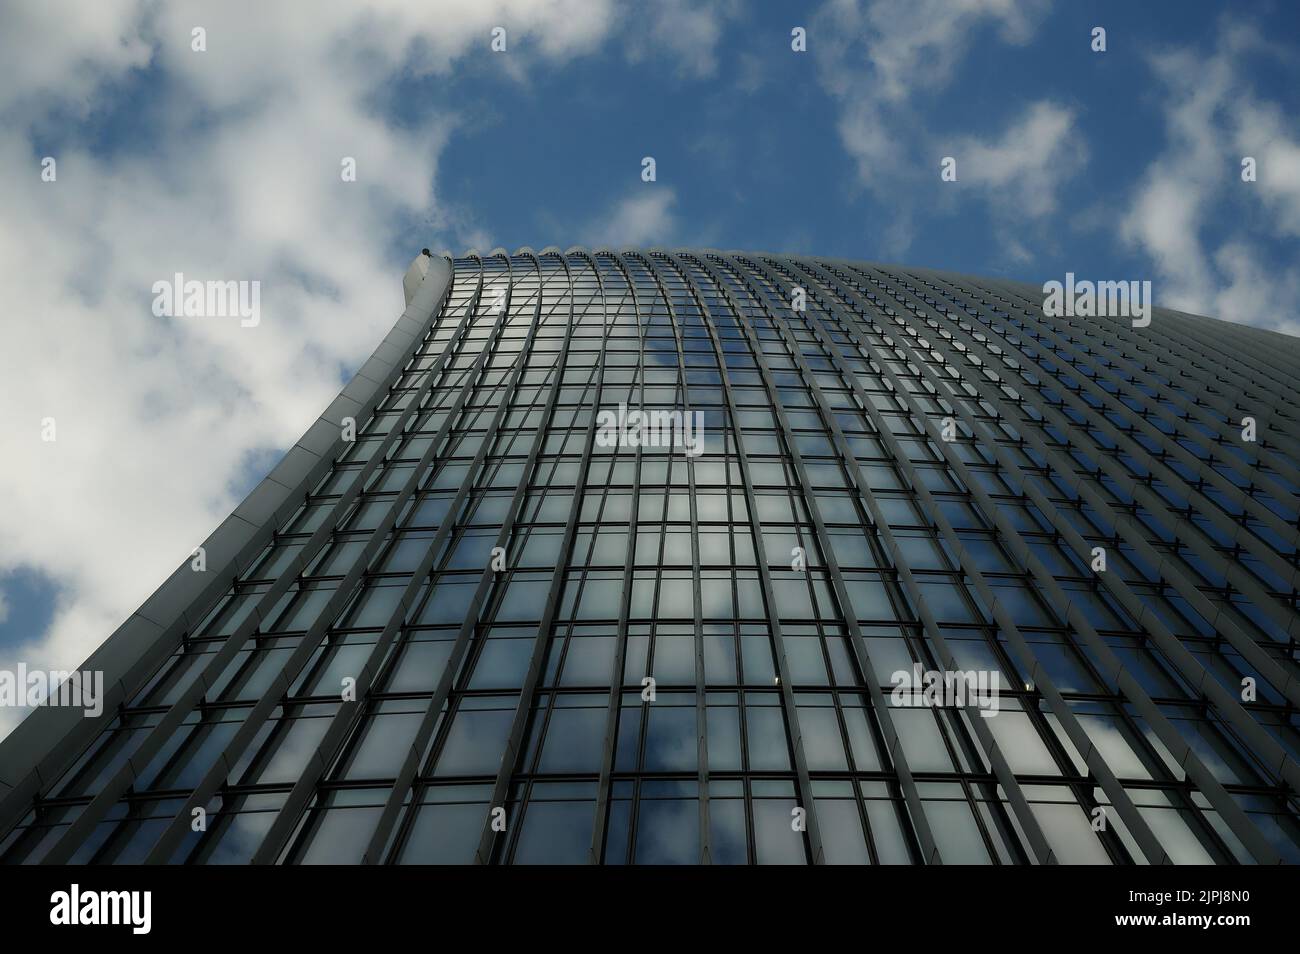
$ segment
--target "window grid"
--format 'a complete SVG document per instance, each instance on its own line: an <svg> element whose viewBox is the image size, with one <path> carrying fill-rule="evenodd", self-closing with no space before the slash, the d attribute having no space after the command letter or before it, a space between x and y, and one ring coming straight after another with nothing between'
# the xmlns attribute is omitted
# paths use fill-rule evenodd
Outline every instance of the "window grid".
<svg viewBox="0 0 1300 954"><path fill-rule="evenodd" d="M264 547L86 749L0 842L4 862L775 863L1299 861L1299 427L1290 409L1300 389L1252 333L1227 348L1204 319L1157 310L1150 329L1044 317L1032 291L1012 283L825 260L713 252L547 251L458 257L449 291L373 411ZM915 666L1000 672L999 715L891 705L892 673ZM701 413L704 453L598 444L597 414L620 406ZM1242 446L1235 422L1256 415L1261 440ZM1091 548L1106 548L1107 572L1090 571ZM1258 698L1240 699L1242 679L1257 680ZM200 807L213 819L205 832L190 825Z"/></svg>

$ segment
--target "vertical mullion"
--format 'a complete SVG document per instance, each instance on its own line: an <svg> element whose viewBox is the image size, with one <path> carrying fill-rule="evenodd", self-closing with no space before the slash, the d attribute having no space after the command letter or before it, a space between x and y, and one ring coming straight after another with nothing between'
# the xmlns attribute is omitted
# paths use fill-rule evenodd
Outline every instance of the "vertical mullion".
<svg viewBox="0 0 1300 954"><path fill-rule="evenodd" d="M1221 493L1296 547L1300 542L1296 529L1267 508L1257 503L1243 490L1140 415L1131 415L1132 425L1148 438L1161 446L1166 454L1192 469L1218 488ZM1089 369L1121 386L1096 360L1045 321L1035 323L1033 331L1046 337L1072 358L1062 358L1087 391L1103 402L1110 402L1111 396L1089 375ZM1200 491L1181 482L1186 491L1206 500L1208 514L1225 532L1236 533L1239 541L1280 573L1294 572L1294 568L1286 565L1271 548L1222 511ZM1121 431L1089 402L1074 398L1069 399L1074 407L1122 448L1133 454L1136 442ZM979 322L1005 343L1007 339L1006 331L981 318ZM1161 478L1167 480L1173 471L1161 464ZM1040 351L1048 350L1043 342L1035 342L1033 347ZM919 306L928 306L916 296L907 293ZM1204 435L1194 434L1193 439L1204 442ZM1168 417L1157 405L1156 414ZM1212 445L1206 449L1213 454Z"/></svg>
<svg viewBox="0 0 1300 954"><path fill-rule="evenodd" d="M833 547L786 414L781 404L759 341L747 323L742 326L757 357L764 385L781 428L785 445L789 450L800 485L803 502L808 509L838 603L884 738L891 768L897 776L911 815L924 860L929 864L942 863L941 854L932 834L917 787L882 690L848 595ZM790 339L787 329L776 318L777 306L754 294L751 287L751 296L757 302L761 302L804 374L820 407L825 411L824 398L795 342ZM864 498L875 508L874 498L846 444L837 443L836 448ZM871 515L895 566L906 568L878 510L873 508ZM742 274L744 270L732 255L717 256L731 266L733 273ZM830 414L826 413L823 418L832 426L840 442L844 437ZM714 270L709 268L719 286L723 285ZM739 315L740 307L728 292Z"/></svg>
<svg viewBox="0 0 1300 954"><path fill-rule="evenodd" d="M1300 394L1278 380L1260 381L1260 369L1251 367L1239 357L1224 350L1218 342L1205 341L1200 332L1214 330L1209 325L1226 323L1211 321L1207 318L1162 308L1160 315L1153 315L1152 323L1140 339L1120 321L1115 323L1119 337L1129 339L1140 354L1152 356L1160 365L1174 365L1180 374L1187 374L1188 365L1200 365L1217 376L1214 383L1225 398L1248 400L1257 407L1278 413L1291 435L1300 435L1300 421L1280 411L1278 406L1289 407L1300 401ZM1005 302L1017 297L1036 309L1044 306L1040 295L1037 299L1015 283L990 278L968 279L975 287ZM1235 330L1234 350L1245 356L1253 355L1252 329L1240 324ZM1206 397L1204 377L1194 382L1202 388L1195 393ZM1179 330L1177 335L1168 330L1170 324ZM1284 342L1291 342L1283 335L1277 335Z"/></svg>
<svg viewBox="0 0 1300 954"><path fill-rule="evenodd" d="M880 420L871 400L844 364L839 347L826 336L818 320L806 321L826 347L841 375L870 414L922 503L990 611L1001 630L1006 633L1021 660L1079 752L1087 754L1085 759L1147 856L1154 863L1162 863L1167 859L1155 836L1137 810L1098 750L1092 747L1087 736L1047 673L1042 669L1018 627L992 591L977 565L962 546L960 539L886 423ZM1026 833L1040 860L1047 863L1053 856L1011 769L981 719L970 720ZM877 523L912 599L939 647L944 664L954 670L960 669L883 514L876 514ZM779 325L818 400L825 419L833 431L842 454L849 455L847 441L803 357L782 321ZM861 493L878 507L868 482L851 456L845 456L855 464L851 469ZM965 473L962 480L971 488L977 484ZM1033 846L1034 831L1045 843Z"/></svg>
<svg viewBox="0 0 1300 954"><path fill-rule="evenodd" d="M588 857L589 864L602 864L614 759L623 690L630 598L633 581L637 532L637 514L634 510L628 528L617 625L614 657L611 668L607 715L603 739L592 836ZM623 273L628 283L640 331L638 363L638 384L644 396L645 331L633 281L621 257L607 252ZM638 442L633 458L634 464L632 499L634 509L640 496L642 447ZM611 467L617 464L619 457L616 449ZM599 523L595 532L599 535Z"/></svg>
<svg viewBox="0 0 1300 954"><path fill-rule="evenodd" d="M593 379L589 378L583 393L584 403L588 392L592 392L592 416L588 425L583 454L576 478L575 490L561 544L559 557L540 619L532 653L494 785L489 807L503 807L507 801L511 777L520 756L519 747L533 709L533 703L554 624L559 599L570 571L572 547L583 502L583 491L595 442L596 424L604 380L605 357L610 336L610 319L606 306L602 280L594 260L584 252L578 252L587 260L596 279L601 301L600 311L605 320L600 356ZM497 834L486 821L474 859L478 865L491 862ZM569 282L570 322L571 337L576 313L575 288L566 252L560 256ZM584 300L582 317L590 316L592 303ZM519 824L521 815L512 820ZM567 370L567 360L560 365ZM554 707L554 693L550 703Z"/></svg>
<svg viewBox="0 0 1300 954"><path fill-rule="evenodd" d="M941 630L893 537L892 532L867 482L862 477L855 458L850 456L843 435L833 417L827 413L825 420L832 427L838 451L853 465L848 469L869 507L884 545L944 664L954 670L958 668ZM857 642L863 641L824 522L786 415L777 398L775 386L765 359L760 357L760 369L792 457L801 487L845 621ZM971 720L980 743L1009 799L1039 861L1050 864L1051 850L995 740L981 720ZM776 320L776 310L763 291L754 299L763 303L774 324L780 331L821 409L826 412L825 400L797 345L789 339L785 323ZM881 690L872 670L867 670L868 686L874 689L873 703L880 705L882 717L890 721L891 745L897 748L889 754L901 762L900 783L905 773L915 795L915 788ZM893 435L883 423L876 424L888 440L896 460L919 492L926 489L911 470L905 454L893 441ZM913 808L919 820L918 831L924 846L928 837L927 861L933 863L941 861L939 849L929 832L922 806ZM750 335L751 347L760 348L750 328L745 328ZM864 407L871 407L870 400L863 400Z"/></svg>
<svg viewBox="0 0 1300 954"><path fill-rule="evenodd" d="M300 813L315 793L317 784L342 753L344 743L358 727L363 725L374 693L374 684L389 650L428 579L476 478L476 467L470 466L430 542L426 554L412 572L399 601L400 610L394 612L356 676L356 700L340 706L312 758L304 769L253 857L254 864L274 863L293 832ZM451 433L475 387L471 385L483 364L478 360L467 376L467 384L463 386L408 482L413 493L402 495L407 499L413 495L414 487L432 472L427 470ZM502 316L494 326L493 340L499 340L495 332L508 324L514 287L512 264L507 256L507 285ZM483 360L492 348L490 343L482 353ZM521 347L520 362L525 359Z"/></svg>
<svg viewBox="0 0 1300 954"><path fill-rule="evenodd" d="M1184 394L1175 381L1170 389L1149 369L1150 359L1139 345L1143 337L1136 336L1121 319L1106 325L1103 330L1116 333L1115 343L1104 336L1096 336L1087 343L1101 355L1117 358L1131 369L1127 372L1183 407L1186 420L1193 415L1244 453L1256 455L1253 463L1256 468L1268 466L1283 472L1291 481L1300 481L1300 469L1279 455L1282 445L1261 440L1253 446L1240 440L1225 401L1206 391ZM912 274L919 281L945 287L971 304L979 294L937 273L918 271ZM1021 294L1008 290L1021 304L1007 300L1008 307L1016 307L1024 317L1036 324L1050 325L1040 303L1031 301ZM1156 369L1169 368L1185 374L1183 359L1175 357L1172 348L1164 356L1153 361ZM1251 478L1265 485L1269 492L1284 500L1289 494L1265 474L1256 473ZM1268 437L1282 437L1293 456L1297 452L1294 443L1280 433L1269 432ZM1177 416L1161 407L1157 401L1154 406L1155 412L1168 420ZM1266 406L1256 416L1262 425L1268 420L1264 412L1274 409ZM1113 381L1117 374L1104 371ZM1217 408L1221 417L1216 417L1212 410ZM1131 351L1124 350L1123 344L1130 345ZM992 294L988 289L980 289L985 294ZM1207 440L1202 434L1197 440ZM1204 399L1203 406L1196 398ZM975 282L965 282L976 287ZM1065 319L1058 319L1057 326Z"/></svg>
<svg viewBox="0 0 1300 954"><path fill-rule="evenodd" d="M1268 656L1234 619L1220 611L1209 601L1182 568L1180 561L1161 558L1146 542L1145 536L1128 514L1116 514L1112 505L1091 486L1080 482L1079 489L1100 513L1113 513L1112 522L1117 533L1125 528L1127 541L1169 576L1183 598L1220 632L1224 634L1236 650L1280 692L1295 704L1300 705L1300 681L1287 673L1278 661ZM1175 522L1171 531L1177 540L1208 561L1219 565L1229 580L1253 598L1264 591L1259 584L1242 577L1243 572L1238 565L1224 560L1211 544L1195 536L1189 539ZM1259 608L1273 617L1281 615L1280 628L1294 638L1300 635L1300 614L1287 613L1269 596ZM949 323L954 340L959 336L986 367L1000 367L1001 363L979 342L954 323ZM1133 483L1132 492L1154 516L1161 512L1162 503L1150 499L1155 495L1139 483ZM1034 409L1068 434L1071 429L1067 420L1044 403ZM1125 475L1117 473L1106 454L1097 453L1096 460L1113 478L1122 483ZM1133 454L1149 469L1163 468L1139 447ZM895 289L892 293L899 301L909 297L920 308L924 303L896 287L896 283L886 279L885 284ZM1230 711L1238 704L1215 680L1207 688L1217 688L1229 701ZM1024 436L1037 438L1033 422L1019 428ZM1170 470L1171 477L1164 477L1172 486L1186 485ZM1036 387L1021 388L1031 401L1038 397ZM1300 779L1300 767L1288 757L1291 768ZM995 397L989 400L996 407L1003 408L1002 399ZM932 345L947 354L950 350L937 342ZM1258 730L1257 724L1248 719L1251 729ZM953 368L961 367L948 356ZM982 383L977 376L973 376L977 387ZM1064 475L1068 472L1058 465L1057 469ZM1204 535L1198 527L1194 533ZM1012 420L1004 411L1003 418Z"/></svg>
<svg viewBox="0 0 1300 954"><path fill-rule="evenodd" d="M126 762L69 826L44 860L47 864L65 864L106 813L130 786L137 773L145 768L195 709L203 710L202 698L262 622L263 614L271 611L327 541L370 475L400 432L401 426L414 412L417 401L412 399L375 448L353 483L340 497L327 518L259 600L248 617L226 640L189 689L176 701ZM464 340L470 323L468 316L473 309L467 309L456 334L430 369L421 393L429 389L433 380L449 360L454 345ZM425 320L425 335L413 344L413 356L418 354L448 300L452 286L450 281L442 298ZM226 599L223 592L217 601Z"/></svg>
<svg viewBox="0 0 1300 954"><path fill-rule="evenodd" d="M425 751L433 742L432 737L453 682L469 645L485 595L495 580L490 563L483 571L442 676L428 704L363 857L364 863L378 863L382 858L405 800L410 793ZM501 422L507 415L531 357L531 350L541 324L546 283L542 267L536 256L531 256L540 276L533 319L521 348L515 369L506 386L506 393L497 408L474 457L465 480L472 486L483 466L483 462L493 445ZM495 541L497 547L503 547L510 537L516 517L526 494L527 476L531 471L544 439L544 429L540 426L525 467L525 475L511 500L510 513ZM563 376L558 370L548 402L548 411L553 408ZM457 511L450 508L446 518L455 519ZM502 321L509 320L509 308L503 310ZM416 807L413 797L409 808Z"/></svg>
<svg viewBox="0 0 1300 954"><path fill-rule="evenodd" d="M1197 355L1198 359L1211 366L1223 370L1260 390L1267 396L1254 402L1265 407L1272 407L1279 403L1293 408L1300 399L1300 391L1285 379L1288 369L1273 364L1273 354L1266 350L1249 326L1240 327L1231 353L1223 349L1221 343L1213 340L1213 334L1223 332L1214 324L1231 324L1226 322L1215 322L1202 316L1170 311L1165 312L1179 321L1182 338L1160 330L1165 345L1176 343ZM1294 348L1293 339L1279 334L1277 344ZM1293 431L1300 425L1292 416L1288 415ZM1292 369L1289 376L1295 381L1295 373ZM1153 321L1151 328L1160 324Z"/></svg>
<svg viewBox="0 0 1300 954"><path fill-rule="evenodd" d="M1191 499L1195 493L1207 502L1202 509L1236 545L1248 550L1295 589L1300 589L1300 568L1280 555L1275 549L1226 513L1177 473L1128 447L1129 452L1153 470L1158 470L1161 479ZM1231 584L1245 594L1280 627L1288 630L1300 617L1285 608L1268 593L1262 582L1220 554L1214 542L1195 537L1186 540L1178 539L1208 561L1217 565ZM1232 492L1221 489L1227 497L1237 496L1246 508L1257 511L1254 516L1296 547L1300 545L1296 530L1271 511L1255 503L1246 493L1174 442L1170 442L1162 432L1142 422L1147 430L1155 431L1155 439L1174 457L1189 457L1183 463L1214 483L1226 485ZM1263 672L1276 672L1274 663L1259 652L1254 641L1231 616L1206 615L1210 608L1195 583L1184 578L1187 599L1211 622L1227 631L1230 640L1242 655ZM1158 516L1162 508L1156 504L1149 489L1135 486L1133 494L1142 496L1144 505ZM1117 441L1121 436L1113 425L1103 417L1101 425ZM1275 485L1269 492L1281 492L1280 501L1288 495ZM1095 456L1105 456L1102 448ZM1300 696L1291 700L1300 704Z"/></svg>
<svg viewBox="0 0 1300 954"><path fill-rule="evenodd" d="M494 325L493 336L480 353L466 377L453 410L435 438L392 501L385 516L369 534L365 544L330 599L312 623L289 658L283 664L272 685L254 705L223 752L205 774L156 843L145 863L164 863L178 844L189 832L190 814L194 808L206 805L250 743L301 673L339 615L363 588L362 581L373 559L388 538L404 505L412 496L425 467L432 458L457 413L467 399L505 325L500 318ZM331 729L348 710L348 704L342 702L331 722ZM400 434L408 417L395 423L390 434ZM419 412L418 400L412 400L406 409L414 416ZM403 610L408 605L415 578L403 596ZM433 388L431 379L420 392L420 400ZM299 781L313 773L311 763ZM316 751L319 758L324 739ZM400 624L400 614L393 618Z"/></svg>
<svg viewBox="0 0 1300 954"><path fill-rule="evenodd" d="M684 454L684 466L688 483L692 573L692 595L693 639L695 655L695 688L698 803L700 834L700 863L707 866L712 864L710 803L709 799L711 782L708 749L708 729L707 684L703 630L702 564L700 547L698 503L696 494L693 458ZM664 298L673 330L683 416L693 413L684 357L684 340L671 297L665 294ZM672 497L669 490L665 497L667 507ZM666 545L667 538L666 525L663 539ZM658 281L658 272L651 270ZM669 477L671 485L672 472L670 468Z"/></svg>
<svg viewBox="0 0 1300 954"><path fill-rule="evenodd" d="M1226 823L1261 862L1276 863L1277 854L1209 770L1100 637L1075 604L1066 600L1063 614L1115 676L1121 690L1133 702L1171 753L1183 753L1181 764ZM1145 614L1138 603L1136 619L1143 620L1159 646L1193 685L1204 684L1209 692L1219 684L1183 667L1195 666L1185 648L1154 614ZM1073 546L1082 548L1082 540L1031 481L1026 481L994 438L985 444L992 450L1007 476L1019 481L1041 511ZM986 505L1017 556L1049 592L1064 598L1052 575L1043 566L1016 530L985 496ZM865 301L819 263L803 260L827 285L838 289L845 300L865 309ZM849 320L843 327L859 348L876 353ZM959 401L951 401L954 408L974 434L980 433L976 421ZM1054 455L1038 442L1034 448L1055 467L1062 479L1069 479ZM973 383L985 400L997 407L1000 403L977 377ZM876 361L899 393L905 392L895 375L883 360ZM944 393L923 361L917 366L940 395ZM958 459L942 440L938 446L955 467ZM1107 582L1133 597L1121 579ZM1255 734L1247 736L1255 743L1257 738L1268 739L1257 725ZM974 492L980 485L968 477L968 484ZM1280 760L1282 748L1273 742Z"/></svg>
<svg viewBox="0 0 1300 954"><path fill-rule="evenodd" d="M729 421L734 440L738 468L741 473L760 582L772 631L770 637L780 679L780 691L794 759L799 800L798 805L805 811L807 844L813 864L824 864L824 853L800 727L770 573L765 557L760 519L729 376L726 369L725 354L700 287L691 274L685 259L676 253L656 253L656 257L672 265L694 298L710 337L719 366L719 373L727 403ZM743 315L736 313L737 323L744 323Z"/></svg>
<svg viewBox="0 0 1300 954"><path fill-rule="evenodd" d="M1234 354L1223 350L1221 343L1206 338L1203 334L1218 333L1226 322L1214 322L1201 316L1161 309L1162 315L1155 315L1144 336L1149 336L1152 346L1163 349L1165 354L1183 353L1183 361L1202 363L1218 372L1222 371L1260 390L1261 397L1250 399L1260 407L1273 407L1279 403L1293 406L1300 401L1300 392L1271 373L1279 371L1262 361L1254 336L1255 329L1238 325L1238 334L1234 341ZM1017 283L981 278L976 281L977 286L1003 296L1019 298L1035 307L1042 307L1041 296L1037 299L1027 294L1027 289L1015 287ZM1121 336L1127 332L1122 320L1116 322ZM1179 334L1166 331L1171 318ZM1289 344L1293 339L1279 334L1280 343ZM1227 394L1248 394L1242 390L1228 389ZM1260 367L1252 367L1251 361L1259 361ZM1289 418L1294 429L1298 423L1293 418ZM1268 380L1260 381L1261 371Z"/></svg>
<svg viewBox="0 0 1300 954"><path fill-rule="evenodd" d="M703 640L702 581L698 513L695 485L693 458L685 456L685 466L688 483L692 570L693 634L695 661L697 772L700 836L700 864L711 865L709 797L710 777L708 763L706 683ZM674 337L679 390L683 414L692 413L684 356L684 341L672 298L663 285L662 277L650 262L638 253L633 253L655 280L669 317ZM666 521L661 524L664 544L667 540ZM671 452L669 458L669 488L672 482ZM672 490L666 490L665 507L669 505Z"/></svg>

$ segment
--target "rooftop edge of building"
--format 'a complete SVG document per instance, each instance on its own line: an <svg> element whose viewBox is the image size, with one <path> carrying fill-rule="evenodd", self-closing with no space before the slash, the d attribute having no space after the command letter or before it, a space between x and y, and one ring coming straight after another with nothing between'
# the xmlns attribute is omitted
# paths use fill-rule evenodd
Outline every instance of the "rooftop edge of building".
<svg viewBox="0 0 1300 954"><path fill-rule="evenodd" d="M562 257L572 255L611 256L660 254L677 255L705 255L830 264L852 267L864 266L902 275L928 276L965 282L999 285L1031 298L1043 296L1042 283L1002 276L981 275L929 267L832 256L746 249L724 249L688 246L571 246L563 251L551 244L538 252L529 246L519 246L512 253L499 245L486 255L476 248L468 248L458 255L445 248L435 254L449 261L454 269L456 260L555 256ZM1190 312L1153 303L1151 309L1164 315L1200 321L1209 321L1242 329L1249 335L1258 334L1293 351L1300 360L1300 335L1196 312ZM1295 374L1300 381L1300 367ZM1061 280L1054 275L1050 280Z"/></svg>

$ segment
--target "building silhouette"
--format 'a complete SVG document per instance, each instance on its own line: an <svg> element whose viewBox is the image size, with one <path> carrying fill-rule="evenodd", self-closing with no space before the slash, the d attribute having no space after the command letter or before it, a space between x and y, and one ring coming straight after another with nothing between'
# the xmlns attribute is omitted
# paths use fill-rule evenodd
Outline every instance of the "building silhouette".
<svg viewBox="0 0 1300 954"><path fill-rule="evenodd" d="M1047 317L1037 286L839 260L739 252L524 250L418 256L405 277L407 311L337 399L203 547L202 570L190 559L82 667L106 674L105 714L42 706L0 745L0 859L5 863L1271 863L1300 861L1299 614L1300 342L1282 335L1158 308L1144 327L1125 317Z"/></svg>

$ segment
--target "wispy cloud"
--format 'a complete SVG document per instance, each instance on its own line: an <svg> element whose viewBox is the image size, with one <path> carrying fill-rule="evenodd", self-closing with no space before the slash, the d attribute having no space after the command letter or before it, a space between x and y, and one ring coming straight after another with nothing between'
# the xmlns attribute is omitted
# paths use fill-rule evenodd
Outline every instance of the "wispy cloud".
<svg viewBox="0 0 1300 954"><path fill-rule="evenodd" d="M1293 239L1300 235L1300 144L1278 105L1260 97L1245 75L1251 57L1281 55L1249 26L1224 26L1214 51L1205 56L1192 49L1154 53L1149 62L1157 81L1165 125L1165 147L1151 162L1132 193L1129 210L1121 221L1121 234L1130 246L1150 258L1158 279L1157 298L1167 306L1300 334L1300 324L1294 305L1300 285L1300 267L1293 258L1277 261L1268 253L1266 238ZM1257 182L1242 181L1242 160L1247 156L1256 160Z"/></svg>
<svg viewBox="0 0 1300 954"><path fill-rule="evenodd" d="M635 62L654 56L662 56L674 61L679 75L695 79L711 77L717 72L717 48L728 23L743 10L738 0L656 0L652 3L636 4L632 10L627 38L629 58Z"/></svg>
<svg viewBox="0 0 1300 954"><path fill-rule="evenodd" d="M960 139L951 150L960 165L959 183L982 191L997 210L1015 209L1019 215L1040 219L1057 211L1059 186L1084 167L1089 150L1076 129L1076 117L1071 109L1046 101L1031 103L1010 126L993 138L967 137Z"/></svg>
<svg viewBox="0 0 1300 954"><path fill-rule="evenodd" d="M0 284L7 290L0 372L8 398L0 436L0 574L25 566L58 580L61 596L48 631L0 651L0 665L67 669L81 663L237 504L242 461L295 440L336 393L342 373L360 363L403 310L399 273L385 255L403 221L447 226L435 186L439 159L456 121L441 113L412 126L375 108L374 95L398 76L447 73L460 57L487 49L492 25L507 25L519 64L581 56L607 38L615 18L612 4L585 0L445 4L435 15L406 2L323 0L304 12L286 5L111 2L4 4L0 56L0 164L23 184L0 197ZM262 319L255 328L230 320L157 318L151 312L152 284L180 272L195 280L260 281ZM83 139L66 118L129 109L132 81L147 68L152 119L143 136L107 149ZM55 181L40 181L44 156L55 159ZM0 736L21 713L0 709ZM355 182L342 176L346 159L356 160ZM52 147L41 131L54 127L63 137ZM42 440L46 420L54 419L54 441ZM205 50L194 50L197 28L205 30Z"/></svg>
<svg viewBox="0 0 1300 954"><path fill-rule="evenodd" d="M860 180L869 187L883 189L915 170L915 151L907 148L924 134L924 127L910 105L919 94L937 91L948 84L957 65L965 55L978 28L992 25L1006 43L1025 43L1048 6L1046 0L866 0L829 0L813 20L821 84L842 103L838 129L843 145L856 162Z"/></svg>
<svg viewBox="0 0 1300 954"><path fill-rule="evenodd" d="M669 245L673 240L677 223L674 211L677 196L671 186L649 185L618 200L608 212L590 223L582 230L591 246L605 246L613 248L628 245Z"/></svg>

